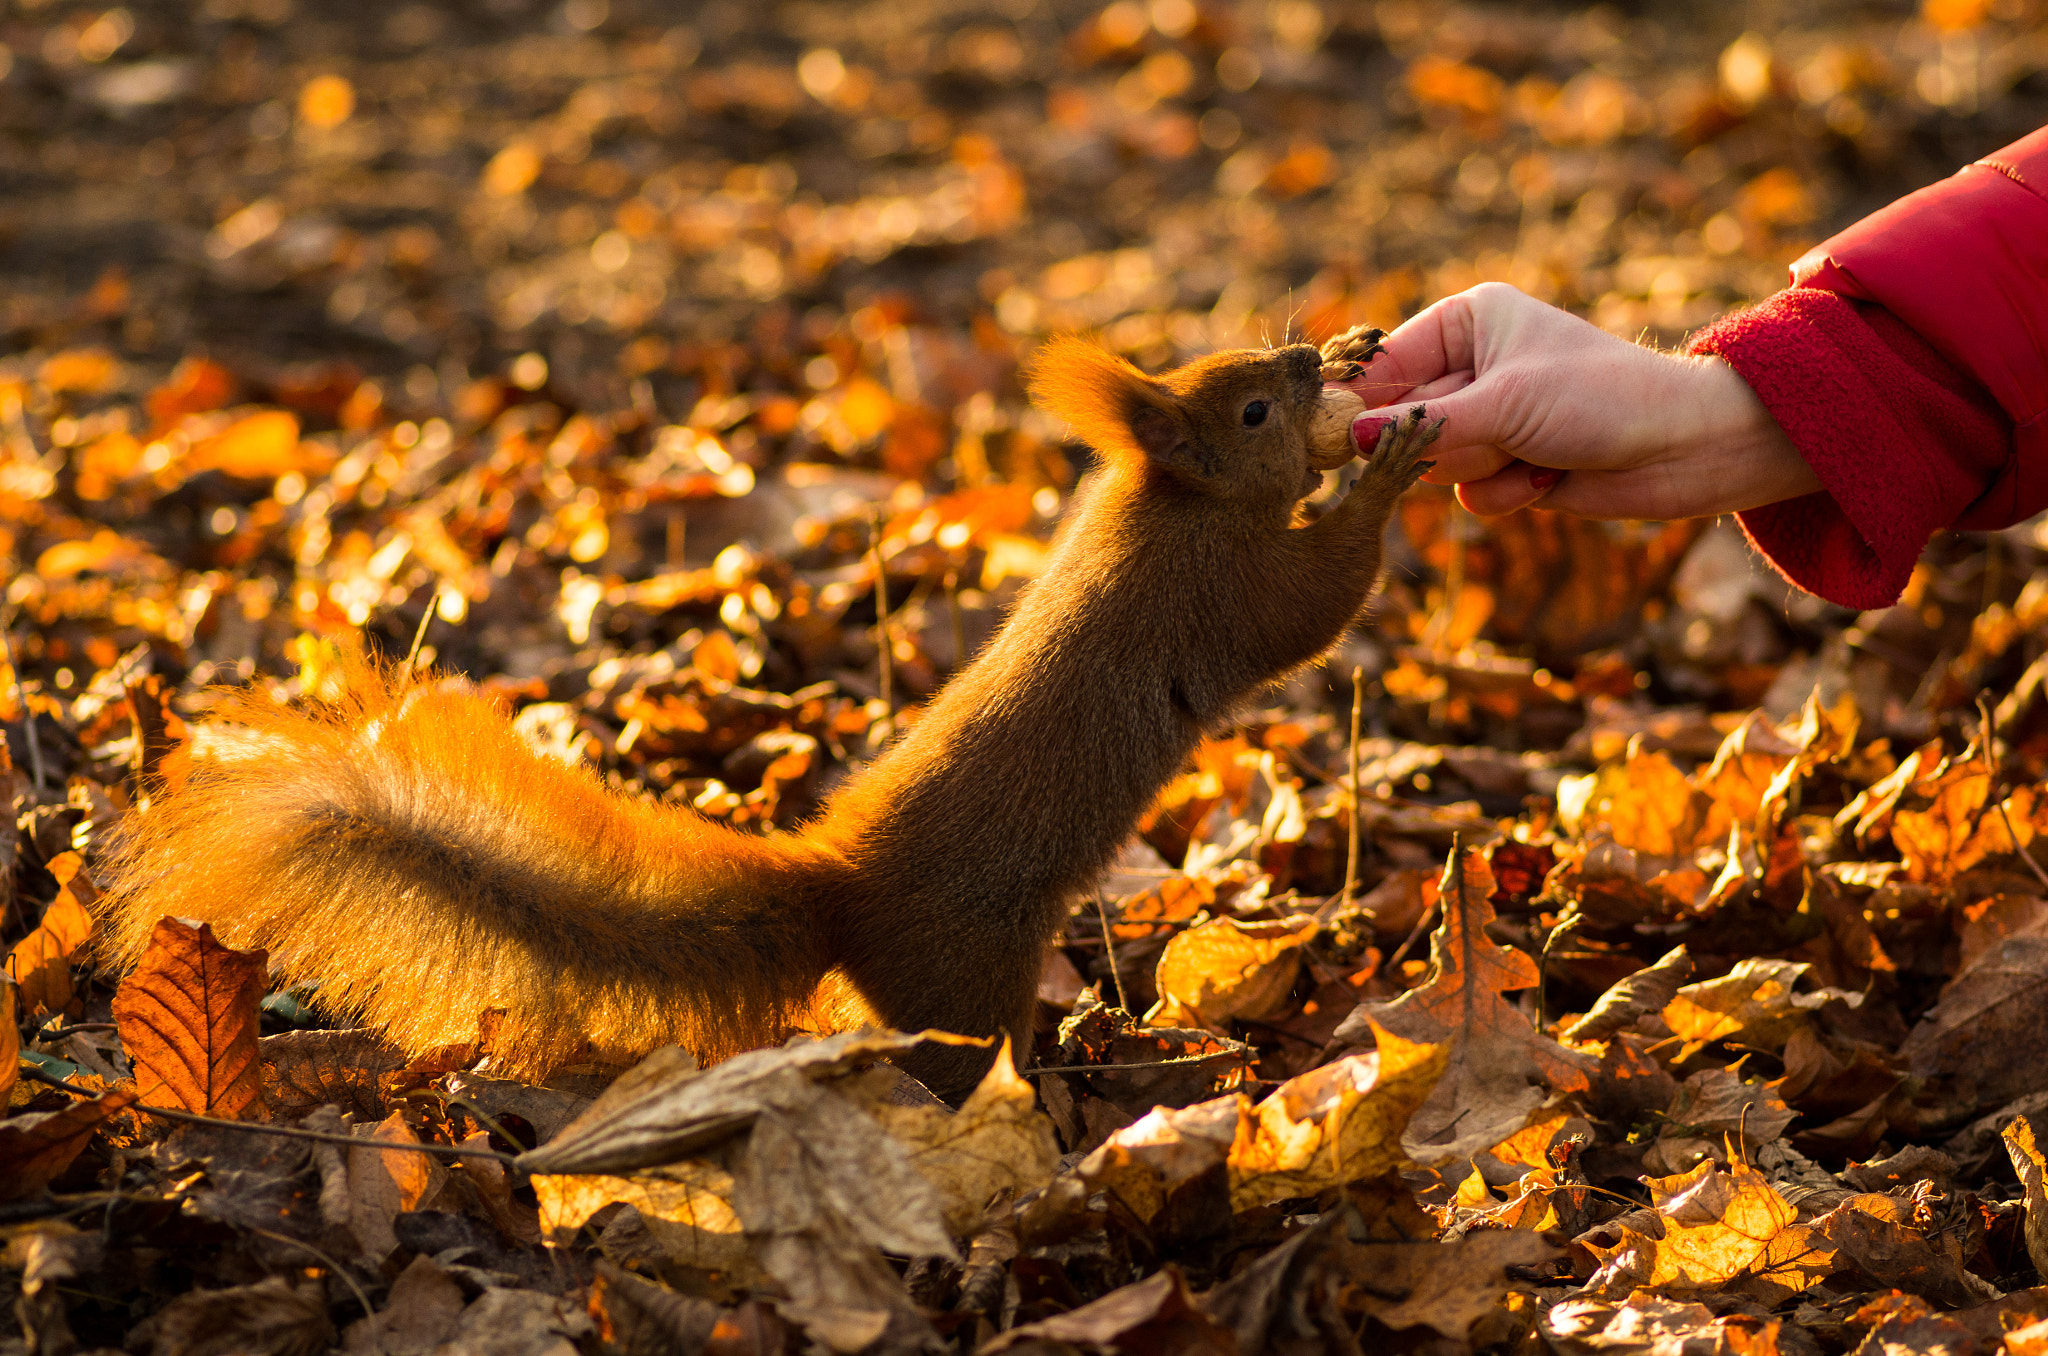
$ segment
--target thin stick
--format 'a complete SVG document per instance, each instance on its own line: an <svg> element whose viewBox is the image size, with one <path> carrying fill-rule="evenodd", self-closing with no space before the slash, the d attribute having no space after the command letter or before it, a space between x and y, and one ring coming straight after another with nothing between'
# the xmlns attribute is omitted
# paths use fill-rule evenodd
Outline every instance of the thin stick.
<svg viewBox="0 0 2048 1356"><path fill-rule="evenodd" d="M430 597L419 623L405 662L403 672L405 681L409 683L415 668L416 661L422 650L433 617L438 608L439 591L438 586Z"/></svg>
<svg viewBox="0 0 2048 1356"><path fill-rule="evenodd" d="M421 1152L451 1157L488 1159L509 1166L514 1165L515 1157L490 1150L475 1150L435 1144L393 1142L280 1126L216 1118L142 1104L137 1102L121 1109L157 1118L270 1136L336 1144L356 1148ZM96 1098L99 1094L64 1081L28 1063L20 1068L21 1075L81 1096Z"/></svg>
<svg viewBox="0 0 2048 1356"><path fill-rule="evenodd" d="M33 710L30 706L20 670L15 661L10 636L12 618L0 624L0 659L6 663L13 681L16 704L22 711L25 736L27 741L34 789L40 792L44 781L44 773Z"/></svg>
<svg viewBox="0 0 2048 1356"><path fill-rule="evenodd" d="M1538 980L1536 988L1536 1029L1540 1034L1547 1030L1547 994L1545 985L1548 961L1557 942L1584 921L1574 900L1548 935L1538 957Z"/></svg>
<svg viewBox="0 0 2048 1356"><path fill-rule="evenodd" d="M1349 906L1355 897L1358 873L1361 818L1359 772L1359 753L1362 704L1362 666L1355 666L1352 672L1353 692L1349 732L1349 761L1350 807L1346 873L1342 894L1342 906Z"/></svg>
<svg viewBox="0 0 2048 1356"><path fill-rule="evenodd" d="M680 505L673 505L665 524L665 566L670 572L680 571L684 566L684 550L686 543L687 522Z"/></svg>
<svg viewBox="0 0 2048 1356"><path fill-rule="evenodd" d="M1184 1067L1218 1059L1238 1052L1226 1050L1165 1060L1104 1065L1087 1065L1031 1068L1019 1071L1022 1077L1029 1077L1048 1075L1096 1075L1143 1069Z"/></svg>
<svg viewBox="0 0 2048 1356"><path fill-rule="evenodd" d="M875 576L875 595L877 614L878 656L878 674L881 699L885 708L885 721L893 724L893 657L888 621L887 584L882 551L883 520L880 508L871 509L871 552Z"/></svg>
<svg viewBox="0 0 2048 1356"><path fill-rule="evenodd" d="M1992 750L1995 734L1988 698L1981 691L1977 696L1981 735L1985 743L1984 757L1989 780L1986 793L1986 802L1994 804L2016 853L2027 865L2040 883L2048 887L2048 874L2018 838L2003 800L1998 797L1996 762Z"/></svg>
<svg viewBox="0 0 2048 1356"><path fill-rule="evenodd" d="M304 1249L322 1262L347 1285L362 1306L367 1317L374 1317L375 1310L367 1295L346 1269L326 1253L313 1245L302 1240L254 1226L246 1226L255 1234Z"/></svg>
<svg viewBox="0 0 2048 1356"><path fill-rule="evenodd" d="M1131 1011L1121 974L1118 968L1112 937L1106 915L1106 908L1101 891L1097 889L1094 895L1104 948L1118 996L1120 1008L1127 1013Z"/></svg>

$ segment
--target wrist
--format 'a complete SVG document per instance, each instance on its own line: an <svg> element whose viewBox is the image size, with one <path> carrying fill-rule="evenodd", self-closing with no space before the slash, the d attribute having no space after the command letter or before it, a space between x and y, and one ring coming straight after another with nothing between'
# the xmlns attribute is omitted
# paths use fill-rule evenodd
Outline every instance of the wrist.
<svg viewBox="0 0 2048 1356"><path fill-rule="evenodd" d="M1695 398L1691 403L1692 417L1674 443L1672 456L1704 472L1704 482L1698 486L1700 514L1736 512L1803 496L1823 487L1797 447L1750 385L1722 358L1710 355L1679 360L1689 369Z"/></svg>

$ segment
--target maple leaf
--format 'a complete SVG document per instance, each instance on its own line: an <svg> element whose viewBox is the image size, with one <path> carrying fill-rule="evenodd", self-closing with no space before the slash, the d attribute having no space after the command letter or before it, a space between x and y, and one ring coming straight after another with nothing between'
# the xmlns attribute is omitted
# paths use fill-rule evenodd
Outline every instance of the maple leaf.
<svg viewBox="0 0 2048 1356"><path fill-rule="evenodd" d="M1502 995L1538 983L1537 963L1525 953L1493 943L1484 930L1494 920L1492 872L1479 852L1455 848L1439 885L1443 918L1431 939L1431 970L1423 985L1390 1002L1363 1004L1337 1033L1337 1039L1361 1039L1372 1022L1407 1041L1449 1046L1448 1067L1431 1095L1411 1121L1403 1142L1418 1163L1446 1164L1508 1139L1553 1097L1586 1089L1596 1061L1541 1034Z"/></svg>

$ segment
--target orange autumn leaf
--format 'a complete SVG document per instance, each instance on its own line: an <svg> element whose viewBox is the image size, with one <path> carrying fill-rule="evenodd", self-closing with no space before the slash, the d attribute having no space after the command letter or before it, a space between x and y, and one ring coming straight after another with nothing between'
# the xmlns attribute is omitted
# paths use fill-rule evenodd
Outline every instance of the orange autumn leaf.
<svg viewBox="0 0 2048 1356"><path fill-rule="evenodd" d="M1485 932L1496 916L1491 900L1495 884L1490 868L1478 851L1455 850L1439 884L1442 919L1431 940L1429 976L1421 986L1390 1002L1365 1004L1337 1031L1338 1040L1370 1022L1410 1041L1447 1046L1448 1070L1410 1129L1410 1150L1425 1161L1444 1162L1503 1142L1526 1125L1530 1115L1556 1095L1586 1089L1591 1059L1540 1034L1502 994L1534 986L1539 976L1535 962L1527 953L1495 943Z"/></svg>
<svg viewBox="0 0 2048 1356"><path fill-rule="evenodd" d="M70 964L86 950L94 931L89 906L99 894L78 853L69 851L52 860L48 868L61 884L60 892L45 911L39 925L9 952L5 963L7 975L19 986L21 1000L31 1013L61 1013L72 1007L74 996Z"/></svg>
<svg viewBox="0 0 2048 1356"><path fill-rule="evenodd" d="M1232 1018L1261 1020L1277 1016L1284 1008L1300 967L1300 948L1315 936L1319 926L1312 917L1301 917L1253 923L1218 917L1172 937L1158 963L1155 982L1161 999L1144 1018L1145 1025L1173 1027L1200 1026L1219 1031Z"/></svg>
<svg viewBox="0 0 2048 1356"><path fill-rule="evenodd" d="M0 1201L15 1201L42 1191L75 1160L94 1134L106 1122L137 1100L137 1091L125 1087L51 1111L27 1113L0 1120Z"/></svg>
<svg viewBox="0 0 2048 1356"><path fill-rule="evenodd" d="M112 1011L144 1103L232 1119L249 1119L260 1113L259 1005L266 988L267 954L263 951L236 951L217 942L209 925L192 926L167 917L158 922L140 962L121 984Z"/></svg>

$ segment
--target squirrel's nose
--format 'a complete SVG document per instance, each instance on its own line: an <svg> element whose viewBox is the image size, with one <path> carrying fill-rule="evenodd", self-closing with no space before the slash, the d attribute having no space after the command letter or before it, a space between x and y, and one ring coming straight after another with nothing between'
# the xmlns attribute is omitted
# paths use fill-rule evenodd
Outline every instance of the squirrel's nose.
<svg viewBox="0 0 2048 1356"><path fill-rule="evenodd" d="M1320 387L1322 362L1319 350L1307 344L1290 345L1280 352L1289 376L1300 382L1314 381Z"/></svg>

